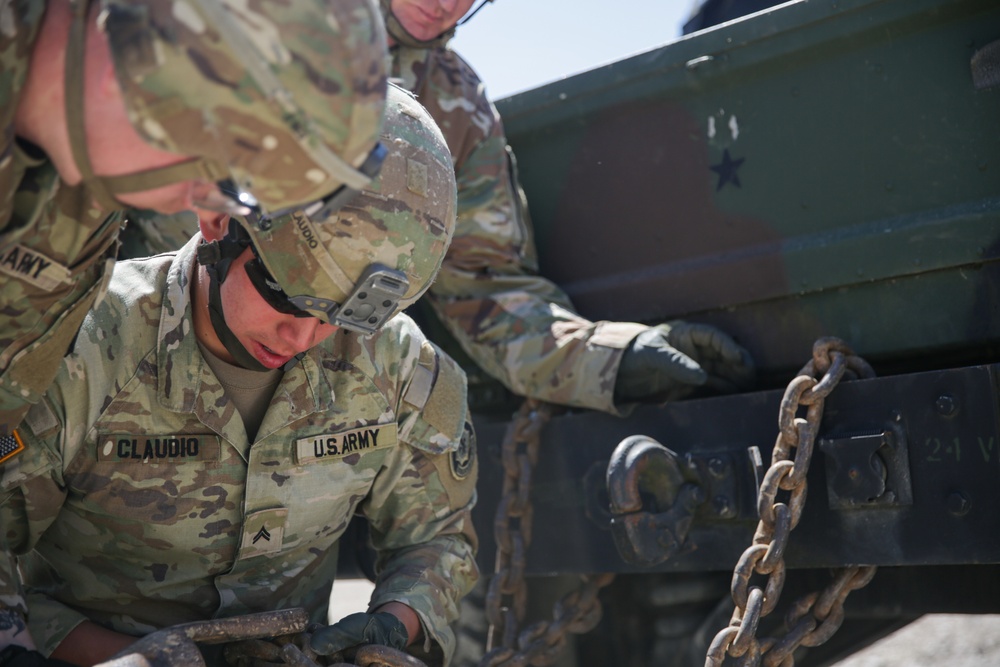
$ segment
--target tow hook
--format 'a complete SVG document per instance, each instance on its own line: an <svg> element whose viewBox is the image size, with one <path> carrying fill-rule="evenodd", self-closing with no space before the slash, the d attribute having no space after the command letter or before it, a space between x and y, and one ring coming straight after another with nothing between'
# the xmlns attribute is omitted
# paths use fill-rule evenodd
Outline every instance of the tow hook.
<svg viewBox="0 0 1000 667"><path fill-rule="evenodd" d="M606 479L611 515L611 527L616 547L620 555L627 563L648 567L662 563L680 551L685 542L696 510L706 499L706 493L696 481L686 478L677 454L653 439L642 435L634 435L622 440L615 449L608 465ZM646 503L653 507L647 510Z"/></svg>

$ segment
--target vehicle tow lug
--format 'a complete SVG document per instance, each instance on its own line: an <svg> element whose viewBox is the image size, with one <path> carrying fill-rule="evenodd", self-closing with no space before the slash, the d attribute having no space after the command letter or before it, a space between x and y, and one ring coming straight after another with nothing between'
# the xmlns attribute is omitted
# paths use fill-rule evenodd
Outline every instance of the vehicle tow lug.
<svg viewBox="0 0 1000 667"><path fill-rule="evenodd" d="M697 509L709 499L695 473L701 466L688 457L681 459L676 453L650 438L641 435L625 438L617 446L607 467L607 487L611 516L612 533L620 556L628 563L644 566L651 566L664 562L685 547L688 534Z"/></svg>

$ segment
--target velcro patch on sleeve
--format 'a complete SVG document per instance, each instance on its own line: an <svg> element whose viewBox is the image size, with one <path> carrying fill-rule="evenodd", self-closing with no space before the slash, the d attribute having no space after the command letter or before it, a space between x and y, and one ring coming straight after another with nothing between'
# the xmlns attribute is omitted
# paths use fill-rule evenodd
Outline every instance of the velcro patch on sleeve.
<svg viewBox="0 0 1000 667"><path fill-rule="evenodd" d="M0 436L0 465L25 450L24 444L16 428L10 435Z"/></svg>
<svg viewBox="0 0 1000 667"><path fill-rule="evenodd" d="M463 370L447 355L440 353L437 374L434 386L422 410L423 419L441 433L458 440L461 436L467 410L466 378Z"/></svg>
<svg viewBox="0 0 1000 667"><path fill-rule="evenodd" d="M362 454L387 449L397 444L398 440L397 423L391 423L366 426L328 434L320 434L295 440L295 460L297 464L303 464L338 460L353 454Z"/></svg>

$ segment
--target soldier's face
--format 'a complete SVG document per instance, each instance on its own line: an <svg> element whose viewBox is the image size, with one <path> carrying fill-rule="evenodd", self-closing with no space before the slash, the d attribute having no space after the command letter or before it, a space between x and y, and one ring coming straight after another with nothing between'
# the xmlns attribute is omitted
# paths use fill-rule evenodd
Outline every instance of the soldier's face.
<svg viewBox="0 0 1000 667"><path fill-rule="evenodd" d="M391 0L391 8L393 13L405 29L418 40L429 40L452 28L469 10L474 0Z"/></svg>
<svg viewBox="0 0 1000 667"><path fill-rule="evenodd" d="M267 368L280 368L294 356L317 345L335 332L339 328L312 317L298 317L278 312L265 301L251 281L245 269L246 262L254 258L251 250L247 249L234 260L221 287L220 296L226 323L247 351ZM204 267L199 267L195 287L194 322L195 332L202 344L218 357L231 363L236 363L218 337L207 312L209 281ZM228 227L228 217L199 210L201 232L207 241L220 240Z"/></svg>
<svg viewBox="0 0 1000 667"><path fill-rule="evenodd" d="M267 303L250 280L243 265L254 257L248 248L233 263L221 290L221 297L227 324L243 345L260 363L269 368L279 368L290 361L292 357L317 345L335 332L338 328L313 317L297 317L279 312Z"/></svg>

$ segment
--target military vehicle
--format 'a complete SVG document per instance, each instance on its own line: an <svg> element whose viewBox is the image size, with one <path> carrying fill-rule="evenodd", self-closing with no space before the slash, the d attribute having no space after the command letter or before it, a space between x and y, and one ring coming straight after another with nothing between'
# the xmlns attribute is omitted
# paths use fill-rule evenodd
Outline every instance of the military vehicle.
<svg viewBox="0 0 1000 667"><path fill-rule="evenodd" d="M929 612L1000 613L1000 420L1000 2L989 0L798 0L686 36L654 50L498 101L534 222L542 273L566 289L581 314L590 318L655 323L678 319L713 324L734 335L754 356L759 371L757 391L639 407L623 418L580 411L555 411L543 426L539 408L511 417L520 404L436 331L435 336L468 370L481 460L477 522L482 572L526 581L528 597L569 575L616 574L613 583L589 581L605 611L597 629L578 638L561 665L702 665L713 639L731 623L735 589L741 608L762 603L747 581L768 589L756 635L786 637L780 625L795 600L829 586L831 568L878 566L867 587L859 579L832 592L806 631L794 630L804 608L821 607L814 596L791 612L792 637L782 644L799 665L826 665ZM803 511L777 559L787 567L783 590L749 549L759 522L758 489L768 479L776 441L794 415L807 416L785 402L782 431L778 422L785 389L812 355L815 340L837 336L874 369L877 377L841 381L828 396L815 438ZM508 470L521 468L537 438L530 487L514 493L503 463L506 437ZM563 617L556 630L533 627L521 645L543 636L554 654L570 623ZM527 604L511 582L498 606L496 588L486 607L516 609ZM820 646L817 625L838 625L840 630ZM762 645L766 664L781 664L773 641ZM549 664L554 657L538 646L532 664ZM754 663L744 635L741 662Z"/></svg>

